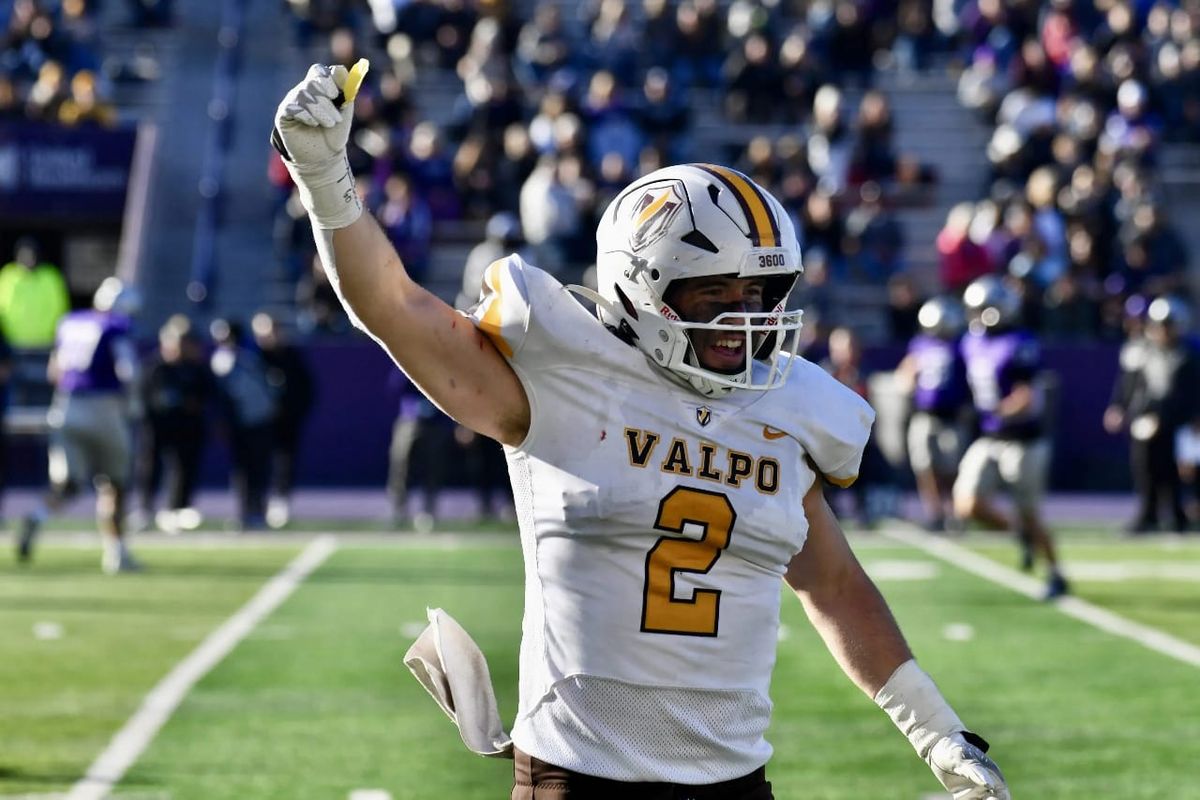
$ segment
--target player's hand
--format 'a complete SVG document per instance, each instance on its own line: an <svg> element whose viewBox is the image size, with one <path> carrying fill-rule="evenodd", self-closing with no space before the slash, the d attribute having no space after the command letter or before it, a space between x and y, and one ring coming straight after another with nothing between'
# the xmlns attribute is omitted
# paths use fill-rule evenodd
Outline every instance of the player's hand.
<svg viewBox="0 0 1200 800"><path fill-rule="evenodd" d="M980 737L967 731L940 738L929 751L926 760L937 778L956 800L1012 800L1000 768L986 755L987 743Z"/></svg>
<svg viewBox="0 0 1200 800"><path fill-rule="evenodd" d="M368 68L368 62L362 58L350 71L341 66L313 65L303 80L287 93L277 108L270 142L280 153L299 191L301 200L311 216L315 229L334 230L350 226L362 213L362 204L357 194L346 151L356 95Z"/></svg>
<svg viewBox="0 0 1200 800"><path fill-rule="evenodd" d="M349 75L345 67L313 64L304 78L286 94L276 110L272 143L285 159L300 168L319 165L339 157L346 148L353 111L353 98L346 102L339 108L334 101L340 97Z"/></svg>

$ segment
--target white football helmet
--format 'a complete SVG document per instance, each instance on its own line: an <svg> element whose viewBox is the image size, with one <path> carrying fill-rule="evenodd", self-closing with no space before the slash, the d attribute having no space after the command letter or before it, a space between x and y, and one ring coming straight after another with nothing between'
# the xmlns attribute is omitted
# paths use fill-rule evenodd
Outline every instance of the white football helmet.
<svg viewBox="0 0 1200 800"><path fill-rule="evenodd" d="M768 390L782 385L793 358L778 359L781 350L794 357L803 312L786 310L787 300L802 270L800 248L791 219L777 199L740 172L713 164L684 164L660 169L628 185L607 207L597 229L597 296L593 296L600 319L645 352L651 361L705 396L722 395L734 389ZM673 281L706 276L765 277L763 312L727 311L706 322L686 322L663 299ZM745 363L741 371L720 372L702 367L696 356L688 333L702 328L745 333ZM765 362L756 372L755 359Z"/></svg>

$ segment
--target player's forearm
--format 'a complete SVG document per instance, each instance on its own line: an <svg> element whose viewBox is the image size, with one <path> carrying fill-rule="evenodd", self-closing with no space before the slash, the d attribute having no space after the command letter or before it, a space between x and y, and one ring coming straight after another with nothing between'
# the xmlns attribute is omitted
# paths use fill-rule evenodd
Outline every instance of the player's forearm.
<svg viewBox="0 0 1200 800"><path fill-rule="evenodd" d="M889 609L875 586L860 570L858 576L846 576L833 585L799 595L809 619L846 675L867 695L873 697L900 665L913 656Z"/></svg>
<svg viewBox="0 0 1200 800"><path fill-rule="evenodd" d="M399 256L371 215L365 213L349 226L331 231L314 230L325 271L341 302L357 325L380 339L387 325L403 324L403 306L420 293L421 289L408 275Z"/></svg>
<svg viewBox="0 0 1200 800"><path fill-rule="evenodd" d="M873 696L900 664L912 656L888 607L852 552L819 484L815 483L805 495L803 506L809 525L808 537L803 549L790 563L784 579L801 601L811 622L847 676L867 694Z"/></svg>

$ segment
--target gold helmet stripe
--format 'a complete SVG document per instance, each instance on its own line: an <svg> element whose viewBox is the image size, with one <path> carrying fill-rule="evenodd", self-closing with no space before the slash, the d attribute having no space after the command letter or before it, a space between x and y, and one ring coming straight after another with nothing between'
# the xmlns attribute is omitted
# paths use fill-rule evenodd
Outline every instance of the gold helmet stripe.
<svg viewBox="0 0 1200 800"><path fill-rule="evenodd" d="M695 166L716 177L731 190L742 209L751 227L750 238L755 246L776 247L780 245L780 237L778 223L766 199L758 188L746 176L734 170L716 164L696 164Z"/></svg>

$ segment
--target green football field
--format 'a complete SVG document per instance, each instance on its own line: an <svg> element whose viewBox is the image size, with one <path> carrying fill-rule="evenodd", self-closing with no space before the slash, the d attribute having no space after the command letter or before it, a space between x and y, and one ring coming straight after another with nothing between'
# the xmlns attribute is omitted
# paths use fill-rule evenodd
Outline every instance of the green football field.
<svg viewBox="0 0 1200 800"><path fill-rule="evenodd" d="M149 800L507 798L511 763L475 757L402 664L402 654L424 623L426 606L441 606L457 617L487 653L504 715L514 714L523 571L515 534L437 534L432 538L351 534L331 538L307 533L243 539L226 536L138 540L146 572L109 578L99 574L97 550L76 534L49 536L31 568L19 568L0 552L0 798L99 797L75 785L103 753L117 798ZM1015 549L1008 541L973 537L960 541L1001 584L962 569L948 556L879 533L852 535L858 554L891 603L914 649L966 722L988 738L1017 798L1200 798L1200 541L1197 537L1126 541L1110 533L1075 530L1064 537L1063 549L1086 613L1044 605L1001 583L1014 579ZM845 679L809 628L798 603L787 598L774 685L775 720L769 737L777 750L768 771L780 800L937 798L938 784L889 721ZM177 707L146 696L219 629L267 585L282 582L288 587L226 642L190 680L174 685ZM1092 610L1128 625L1127 636L1103 630L1087 619ZM305 550L312 571L280 574Z"/></svg>

